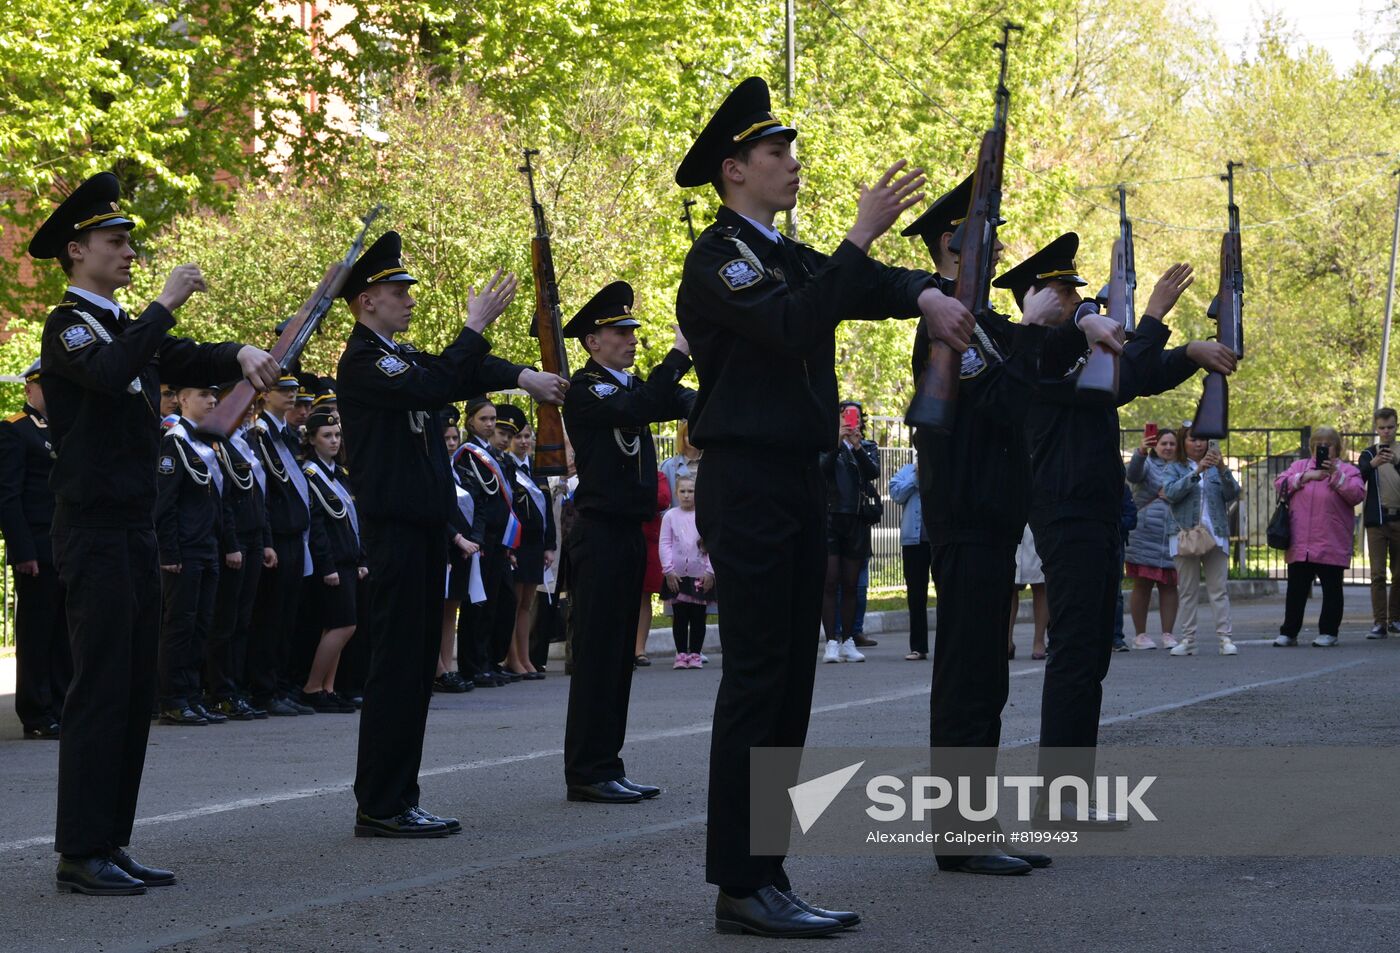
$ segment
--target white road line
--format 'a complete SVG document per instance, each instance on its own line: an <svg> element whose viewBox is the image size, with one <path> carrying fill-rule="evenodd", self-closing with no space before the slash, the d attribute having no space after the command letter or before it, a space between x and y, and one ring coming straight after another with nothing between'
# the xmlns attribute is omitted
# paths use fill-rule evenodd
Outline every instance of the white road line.
<svg viewBox="0 0 1400 953"><path fill-rule="evenodd" d="M244 798L136 819L135 827L143 827L177 822L244 809L261 807L345 792L351 789L353 781L348 781L251 798ZM1366 663L1368 660L1358 660L1302 674L1253 683L1105 719L1102 726L1148 715L1177 709L1245 691L1319 676ZM563 748L551 748L520 754L438 766L421 770L420 777L431 777L497 767L546 758L563 757ZM812 714L816 715L897 701L929 694L930 687L919 686L848 701L812 707ZM707 721L674 728L649 731L629 736L629 742L637 743L708 734L713 726ZM0 843L0 852L52 846L53 840L51 834ZM1036 666L1011 672L1011 678L1043 673L1043 667ZM1007 743L1002 747L1019 747L1036 743L1036 737Z"/></svg>

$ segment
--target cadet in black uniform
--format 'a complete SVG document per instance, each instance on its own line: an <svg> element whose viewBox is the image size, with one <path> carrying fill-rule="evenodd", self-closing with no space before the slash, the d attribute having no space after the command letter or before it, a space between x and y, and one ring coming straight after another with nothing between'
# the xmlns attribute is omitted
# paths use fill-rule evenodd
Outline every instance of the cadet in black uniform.
<svg viewBox="0 0 1400 953"><path fill-rule="evenodd" d="M297 687L290 678L293 643L304 578L309 572L309 492L299 461L300 437L287 418L294 409L299 383L295 375L283 374L264 400L264 408L249 436L265 475L267 514L275 557L263 567L254 612L247 662L248 678L253 704L276 717L315 713L291 694Z"/></svg>
<svg viewBox="0 0 1400 953"><path fill-rule="evenodd" d="M110 298L130 281L132 221L118 208L119 188L116 176L104 172L83 183L43 224L28 245L34 259L58 258L71 283L63 301L48 315L43 333L41 378L56 457L51 482L56 498L52 535L55 566L66 589L66 609L75 674L63 709L55 848L62 854L57 875L59 889L86 893L130 894L174 882L174 874L140 866L122 848L130 842L155 692L156 654L160 615L159 571L153 523L160 428L157 370L171 378L229 380L245 375L261 390L275 382L279 367L264 351L238 344L202 344L169 335L176 322L171 312L205 285L196 265L176 266L159 297L134 321Z"/></svg>
<svg viewBox="0 0 1400 953"><path fill-rule="evenodd" d="M1015 554L1029 511L1031 472L1024 418L1035 398L1041 350L1047 335L1060 335L1066 319L1053 296L1041 291L1028 297L1026 316L1017 324L996 313L979 316L972 344L963 354L956 414L948 435L921 429L914 432L924 523L931 544L932 572L939 593L930 712L930 743L933 748L972 748L956 769L959 775L994 776L1009 681L1004 619L1010 611ZM953 294L962 233L958 229L972 201L972 176L936 201L903 234L923 237L946 293ZM1043 854L1017 851L1013 856L996 849L984 853L938 853L939 869L982 874L1025 874L1052 861ZM1117 350L1114 323L1097 315L1085 319L1083 329ZM914 353L915 381L920 377L927 359L927 337L921 334ZM937 830L967 825L952 811L946 824L935 820ZM979 833L992 834L1000 830L994 819Z"/></svg>
<svg viewBox="0 0 1400 953"><path fill-rule="evenodd" d="M157 496L155 522L162 577L163 612L158 657L161 724L197 726L227 722L229 716L205 708L200 679L224 555L236 554L241 569L241 553L234 528L234 516L223 495L225 477L213 447L194 432L217 402L215 387L189 385L176 381L175 385L181 416L165 433L157 466Z"/></svg>
<svg viewBox="0 0 1400 953"><path fill-rule="evenodd" d="M832 910L819 915L792 892L780 856L750 855L750 747L803 745L810 711L825 564L824 516L825 490L817 465L818 453L836 445L835 330L841 320L925 316L958 352L966 349L973 324L968 311L938 291L932 274L883 266L866 254L872 242L918 199L923 174L894 165L873 188L862 189L856 223L831 257L783 237L771 226L776 213L795 206L800 167L789 146L796 133L772 116L767 85L753 77L734 89L701 133L675 175L681 187L715 184L725 205L688 252L676 306L681 329L691 346L700 385L690 419L690 440L706 454L697 487L697 522L715 567L724 662L711 747L706 879L721 888L715 916L717 929L780 936L832 933L859 918ZM774 802L786 802L786 790L773 790Z"/></svg>
<svg viewBox="0 0 1400 953"><path fill-rule="evenodd" d="M37 359L24 373L25 403L21 412L0 423L0 533L6 541L6 560L15 572L16 710L27 739L58 739L65 693L72 673L62 584L54 567L50 531L55 501L49 483L54 457L40 379L41 365Z"/></svg>
<svg viewBox="0 0 1400 953"><path fill-rule="evenodd" d="M1162 320L1192 281L1190 266L1174 265L1158 281L1134 335L1121 350L1117 401L1076 388L1087 350L1086 335L1097 322L1097 304L1081 299L1077 289L1086 284L1074 262L1079 237L1068 232L996 279L993 285L1011 290L1024 311L1039 296L1029 293L1044 288L1055 294L1062 315L1072 321L1065 334L1048 341L1042 350L1037 397L1027 416L1033 472L1030 523L1045 568L1053 637L1047 660L1041 712L1041 774L1048 777L1072 775L1089 781L1093 775L1103 680L1109 667L1121 557L1119 533L1124 467L1119 449L1118 407L1137 397L1165 392L1191 376L1201 366L1232 374L1235 364L1233 352L1215 342L1195 341L1168 351L1163 348L1171 332ZM1126 821L1088 804L1065 803L1062 824L1102 829L1125 826Z"/></svg>
<svg viewBox="0 0 1400 953"><path fill-rule="evenodd" d="M358 806L355 829L357 836L438 837L461 829L459 823L420 810L417 778L440 638L449 524L457 529L450 542L463 548L465 523L457 506L438 414L443 405L486 391L521 386L538 400L560 402L565 380L494 358L481 332L509 305L516 287L514 277L496 275L480 294L470 293L465 326L439 357L393 339L408 328L415 302L408 290L415 281L401 264L400 237L393 231L385 233L355 264L342 292L357 320L338 365L338 399L351 472L356 483L361 535L368 556L368 617L360 620L361 634L369 638L371 657L360 724L358 763L354 788Z"/></svg>
<svg viewBox="0 0 1400 953"><path fill-rule="evenodd" d="M492 637L500 630L500 617L507 602L514 606L511 591L510 552L513 547L505 542L507 528L512 525L514 494L503 453L496 447L498 415L494 404L482 396L467 403L468 430L453 460L457 482L473 499L473 515L466 539L478 548L479 569L485 600L478 603L467 599L462 606L458 626L458 661L465 678L478 688L497 687L510 683L508 677L496 670Z"/></svg>
<svg viewBox="0 0 1400 953"><path fill-rule="evenodd" d="M220 572L213 620L206 649L206 687L214 709L234 720L267 719L267 711L252 707L247 694L247 652L258 585L264 566L276 560L265 497L267 475L250 444L251 434L244 426L228 440L214 444L223 473L225 498L231 515L238 554L226 553Z"/></svg>
<svg viewBox="0 0 1400 953"><path fill-rule="evenodd" d="M659 795L661 789L628 781L620 753L624 743L633 666L633 652L647 558L642 524L656 516L657 464L649 423L685 418L694 402L694 392L678 384L691 366L687 341L678 330L671 350L643 383L626 372L635 362L637 320L632 316L633 288L619 280L600 290L564 327L564 336L581 339L590 359L574 374L563 412L577 466L578 484L574 498L578 516L564 545L568 592L572 601L573 657L564 749L567 800L626 804Z"/></svg>
<svg viewBox="0 0 1400 953"><path fill-rule="evenodd" d="M543 680L544 673L536 671L530 659L529 648L530 612L537 588L543 581L546 567L551 564L558 545L548 489L538 486L531 472L532 462L528 447L533 446L533 430L523 410L505 403L497 408L498 423L504 419L515 427L515 436L504 457L512 474L513 509L521 524L521 540L512 574L512 611L502 619L509 633L504 672L509 676L518 676L525 680Z"/></svg>

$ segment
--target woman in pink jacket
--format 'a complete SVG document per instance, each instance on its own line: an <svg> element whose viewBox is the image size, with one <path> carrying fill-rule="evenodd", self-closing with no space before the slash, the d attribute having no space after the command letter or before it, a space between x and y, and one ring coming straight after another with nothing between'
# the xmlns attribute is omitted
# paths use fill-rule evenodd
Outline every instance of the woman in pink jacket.
<svg viewBox="0 0 1400 953"><path fill-rule="evenodd" d="M666 512L662 521L659 543L660 562L672 597L673 634L676 650L674 669L698 669L702 667L702 651L706 628L707 602L713 598L714 580L713 570L695 525L695 479L690 476L678 476L676 482L676 507Z"/></svg>
<svg viewBox="0 0 1400 953"><path fill-rule="evenodd" d="M1355 508L1365 497L1365 489L1358 468L1342 460L1341 435L1331 427L1318 427L1312 434L1309 457L1294 463L1275 480L1275 489L1289 500L1291 539L1286 555L1288 566L1285 617L1275 647L1295 646L1314 578L1322 585L1322 605L1318 624L1319 634L1311 643L1317 647L1336 646L1343 612L1343 574L1352 557Z"/></svg>

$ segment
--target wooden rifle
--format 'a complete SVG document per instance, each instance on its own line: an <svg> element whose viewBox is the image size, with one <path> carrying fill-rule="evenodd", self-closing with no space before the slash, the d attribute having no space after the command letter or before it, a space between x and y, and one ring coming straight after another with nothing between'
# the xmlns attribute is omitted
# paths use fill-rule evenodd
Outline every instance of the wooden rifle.
<svg viewBox="0 0 1400 953"><path fill-rule="evenodd" d="M1000 65L993 125L982 138L975 170L972 195L961 248L954 296L976 319L989 311L990 284L993 276L997 226L1000 219L1001 195L1010 94L1006 84L1010 32L1022 30L1021 26L1007 22L1003 26L1003 39L993 47L1000 50ZM950 433L955 418L961 359L949 345L935 337L930 327L928 359L905 417L906 424L912 427L925 427L936 433Z"/></svg>
<svg viewBox="0 0 1400 953"><path fill-rule="evenodd" d="M295 367L312 334L316 332L342 290L356 260L362 252L366 235L371 224L385 208L377 203L361 220L362 226L344 258L331 264L320 283L292 318L283 323L276 343L270 352L285 374ZM257 395L255 388L245 378L220 397L218 404L195 429L197 435L213 439L229 439L242 424Z"/></svg>
<svg viewBox="0 0 1400 953"><path fill-rule="evenodd" d="M1222 235L1220 281L1216 298L1211 304L1208 314L1218 322L1217 340L1231 349L1238 360L1244 357L1242 318L1242 303L1244 288L1239 211L1234 198L1234 172L1244 164L1230 161L1221 180L1228 183L1228 230ZM1191 430L1194 436L1212 439L1225 438L1229 432L1229 395L1226 375L1208 370Z"/></svg>
<svg viewBox="0 0 1400 953"><path fill-rule="evenodd" d="M529 333L539 340L542 370L568 379L570 374L562 330L563 324L549 232L543 207L538 199L533 176L532 157L539 154L539 150L526 148L524 152L525 164L517 168L527 177L535 229L531 242L532 273L535 290L535 309ZM559 407L542 403L538 405L537 439L534 472L539 477L562 476L567 472L564 425Z"/></svg>

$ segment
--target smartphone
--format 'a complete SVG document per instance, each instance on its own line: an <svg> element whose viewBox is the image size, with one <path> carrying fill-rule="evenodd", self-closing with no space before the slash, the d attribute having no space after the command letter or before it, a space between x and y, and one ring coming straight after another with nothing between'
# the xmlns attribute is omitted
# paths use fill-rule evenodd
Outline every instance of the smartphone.
<svg viewBox="0 0 1400 953"><path fill-rule="evenodd" d="M1315 464L1317 468L1322 468L1324 464L1328 459L1330 454L1330 446L1326 444L1321 444L1316 448Z"/></svg>
<svg viewBox="0 0 1400 953"><path fill-rule="evenodd" d="M1147 422L1144 426L1144 433L1145 439L1149 442L1155 441L1159 432L1157 422Z"/></svg>
<svg viewBox="0 0 1400 953"><path fill-rule="evenodd" d="M842 425L853 431L859 431L861 423L861 413L859 408L854 406L848 406L842 409Z"/></svg>

